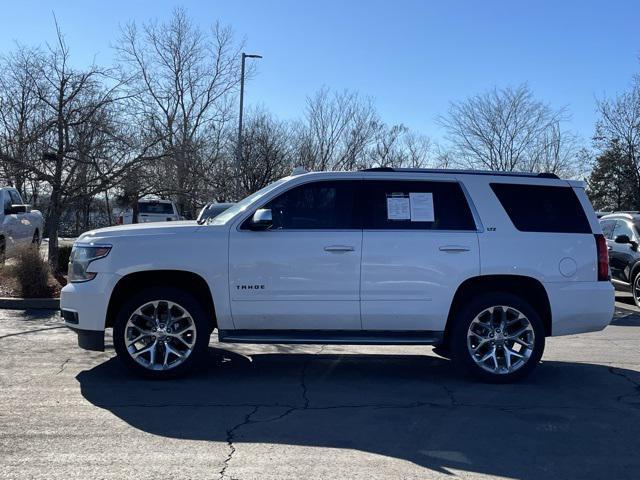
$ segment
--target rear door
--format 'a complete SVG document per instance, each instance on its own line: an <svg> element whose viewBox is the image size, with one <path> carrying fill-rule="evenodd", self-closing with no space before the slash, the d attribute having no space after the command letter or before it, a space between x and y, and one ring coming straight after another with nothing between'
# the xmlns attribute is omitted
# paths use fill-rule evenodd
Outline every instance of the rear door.
<svg viewBox="0 0 640 480"><path fill-rule="evenodd" d="M453 178L445 179L441 177L437 180L366 180L363 210L364 231L363 236L361 303L363 330L421 330L440 331L444 329L450 304L457 287L466 278L479 274L479 254L476 224L461 185Z"/></svg>
<svg viewBox="0 0 640 480"><path fill-rule="evenodd" d="M256 206L242 226L231 228L229 242L229 283L233 320L236 329L335 330L357 330L361 329L359 297L362 233L357 204L360 180L322 180L296 185L260 207ZM273 224L267 231L251 231L248 226L249 220L256 208L267 208L272 210Z"/></svg>

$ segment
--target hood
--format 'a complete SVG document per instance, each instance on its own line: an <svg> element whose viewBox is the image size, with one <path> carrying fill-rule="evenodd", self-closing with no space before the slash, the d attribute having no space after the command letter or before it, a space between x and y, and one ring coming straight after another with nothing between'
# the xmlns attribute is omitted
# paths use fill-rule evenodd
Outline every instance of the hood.
<svg viewBox="0 0 640 480"><path fill-rule="evenodd" d="M77 241L84 242L92 242L101 239L108 239L121 237L142 236L172 235L181 234L186 234L194 232L200 228L196 221L172 221L168 222L154 222L113 226L89 231L82 234Z"/></svg>

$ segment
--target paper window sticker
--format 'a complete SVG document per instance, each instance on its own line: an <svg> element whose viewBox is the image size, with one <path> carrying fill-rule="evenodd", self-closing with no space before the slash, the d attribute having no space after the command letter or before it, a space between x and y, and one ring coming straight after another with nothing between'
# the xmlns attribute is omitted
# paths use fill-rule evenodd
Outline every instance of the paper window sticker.
<svg viewBox="0 0 640 480"><path fill-rule="evenodd" d="M410 199L406 197L387 197L387 220L411 220L410 205Z"/></svg>
<svg viewBox="0 0 640 480"><path fill-rule="evenodd" d="M435 221L433 194L431 193L413 192L409 194L410 204L410 217L412 222L431 222Z"/></svg>

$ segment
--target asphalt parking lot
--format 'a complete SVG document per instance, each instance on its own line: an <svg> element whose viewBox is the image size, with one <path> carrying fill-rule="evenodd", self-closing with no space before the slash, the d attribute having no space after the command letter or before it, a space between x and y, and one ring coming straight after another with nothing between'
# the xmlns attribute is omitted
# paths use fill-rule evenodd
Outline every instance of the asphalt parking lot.
<svg viewBox="0 0 640 480"><path fill-rule="evenodd" d="M502 386L479 384L457 375L448 362L424 347L226 346L211 342L209 365L190 378L167 382L144 381L133 377L119 364L111 347L103 354L78 350L74 335L62 327L55 312L0 311L0 479L114 478L273 479L473 478L562 479L640 478L640 313L623 298L612 325L600 333L549 339L543 364L524 383Z"/></svg>

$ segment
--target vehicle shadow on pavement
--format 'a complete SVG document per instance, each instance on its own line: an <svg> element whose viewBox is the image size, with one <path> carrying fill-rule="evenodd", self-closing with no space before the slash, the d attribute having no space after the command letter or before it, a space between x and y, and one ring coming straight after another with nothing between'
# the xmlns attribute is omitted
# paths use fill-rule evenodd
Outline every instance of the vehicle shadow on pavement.
<svg viewBox="0 0 640 480"><path fill-rule="evenodd" d="M545 361L531 377L514 385L487 385L457 375L447 360L427 355L393 355L260 353L249 357L217 348L210 348L210 365L188 378L163 382L143 380L131 376L115 358L77 375L83 397L92 404L107 410L135 428L152 434L175 438L226 442L235 448L246 442L297 446L351 449L402 459L438 472L466 471L521 479L560 478L635 478L640 469L637 447L640 436L640 374L636 371L591 364Z"/></svg>

